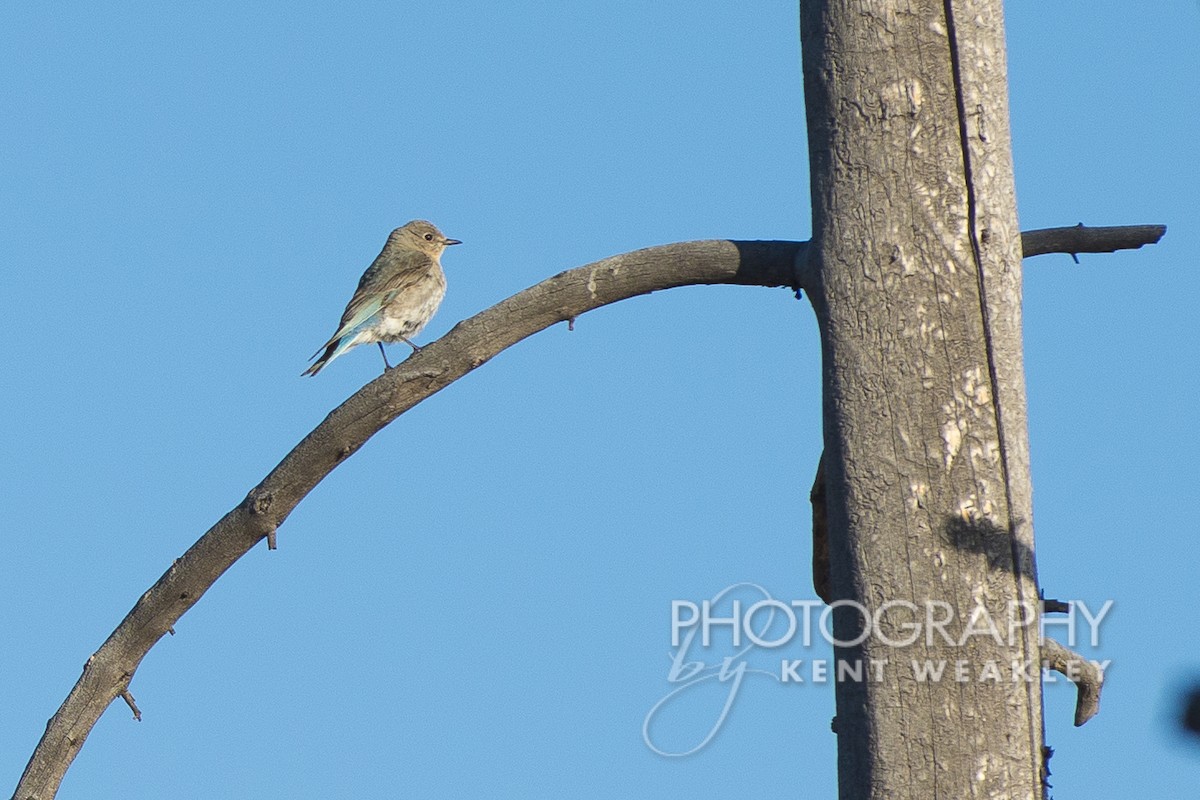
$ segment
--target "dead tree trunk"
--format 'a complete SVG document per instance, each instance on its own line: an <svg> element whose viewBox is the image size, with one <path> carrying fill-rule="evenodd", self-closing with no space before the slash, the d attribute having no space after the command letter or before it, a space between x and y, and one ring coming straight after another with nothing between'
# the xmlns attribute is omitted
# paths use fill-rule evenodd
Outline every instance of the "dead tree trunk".
<svg viewBox="0 0 1200 800"><path fill-rule="evenodd" d="M801 32L812 180L813 238L809 255L823 344L826 465L833 597L846 604L834 613L837 656L846 669L836 688L841 798L1042 797L1043 737L1031 499L1021 340L1021 251L1010 148L1001 0L875 0L859 2L805 0L801 5Z"/></svg>

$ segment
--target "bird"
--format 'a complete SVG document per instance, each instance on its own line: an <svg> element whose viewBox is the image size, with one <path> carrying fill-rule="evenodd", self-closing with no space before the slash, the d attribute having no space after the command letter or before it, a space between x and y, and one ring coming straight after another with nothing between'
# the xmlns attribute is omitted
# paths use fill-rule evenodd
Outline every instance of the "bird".
<svg viewBox="0 0 1200 800"><path fill-rule="evenodd" d="M459 240L448 238L433 224L424 220L413 220L391 232L381 252L363 274L334 334L310 359L317 359L302 375L315 376L331 361L357 345L374 342L378 344L386 369L391 369L383 343L404 341L417 353L421 348L411 341L436 313L446 291L446 280L440 264L440 256L448 246L462 244Z"/></svg>

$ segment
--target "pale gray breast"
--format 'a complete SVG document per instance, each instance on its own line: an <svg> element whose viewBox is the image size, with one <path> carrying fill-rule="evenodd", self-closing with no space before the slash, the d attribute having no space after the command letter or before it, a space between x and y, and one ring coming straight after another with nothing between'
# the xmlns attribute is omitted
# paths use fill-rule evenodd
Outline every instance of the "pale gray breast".
<svg viewBox="0 0 1200 800"><path fill-rule="evenodd" d="M444 274L440 268L436 265L426 276L408 287L384 307L379 316L378 333L388 341L397 341L402 337L410 338L418 334L434 315L445 295L446 285Z"/></svg>

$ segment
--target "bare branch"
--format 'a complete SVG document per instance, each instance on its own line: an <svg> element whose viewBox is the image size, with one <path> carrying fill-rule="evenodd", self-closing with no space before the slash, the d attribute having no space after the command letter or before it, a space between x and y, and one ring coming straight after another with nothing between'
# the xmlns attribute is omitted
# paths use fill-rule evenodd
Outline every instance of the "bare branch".
<svg viewBox="0 0 1200 800"><path fill-rule="evenodd" d="M1084 724L1098 713L1103 679L1103 674L1097 665L1079 655L1052 639L1046 638L1041 642L1042 658L1045 666L1064 675L1077 686L1077 698L1074 725L1078 727Z"/></svg>
<svg viewBox="0 0 1200 800"><path fill-rule="evenodd" d="M1024 258L1051 253L1064 253L1073 255L1079 253L1106 253L1124 249L1136 249L1148 244L1157 243L1166 232L1166 225L1154 225L1102 227L1084 227L1082 223L1077 226L1033 230L1022 233L1022 249Z"/></svg>
<svg viewBox="0 0 1200 800"><path fill-rule="evenodd" d="M84 667L83 673L55 715L49 721L17 787L14 798L51 798L99 716L119 696L138 714L127 687L141 660L232 564L264 537L273 547L276 531L299 502L329 473L396 417L524 338L559 322L569 322L590 310L631 297L685 285L728 284L805 289L809 274L805 266L806 242L709 240L665 245L616 256L558 274L456 325L449 333L363 387L330 414L283 459L269 475L195 543L146 592ZM1026 256L1049 252L1094 251L1080 244L1080 229L1068 228L1033 232L1039 242L1033 250L1025 243ZM1109 233L1107 241L1132 241ZM1123 229L1089 229L1109 232Z"/></svg>
<svg viewBox="0 0 1200 800"><path fill-rule="evenodd" d="M132 695L127 689L124 689L119 692L119 696L126 702L133 714L134 721L141 721L141 713Z"/></svg>

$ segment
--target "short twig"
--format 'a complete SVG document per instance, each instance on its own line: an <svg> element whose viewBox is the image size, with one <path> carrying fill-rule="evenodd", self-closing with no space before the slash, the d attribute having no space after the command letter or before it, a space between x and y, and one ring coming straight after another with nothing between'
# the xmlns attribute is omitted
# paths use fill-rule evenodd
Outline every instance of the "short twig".
<svg viewBox="0 0 1200 800"><path fill-rule="evenodd" d="M133 713L134 719L140 722L142 718L141 713L132 695L127 688L120 690L119 695L127 704Z"/></svg>
<svg viewBox="0 0 1200 800"><path fill-rule="evenodd" d="M1071 609L1071 603L1055 599L1050 599L1042 598L1042 607L1043 613L1070 613Z"/></svg>

